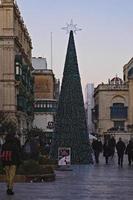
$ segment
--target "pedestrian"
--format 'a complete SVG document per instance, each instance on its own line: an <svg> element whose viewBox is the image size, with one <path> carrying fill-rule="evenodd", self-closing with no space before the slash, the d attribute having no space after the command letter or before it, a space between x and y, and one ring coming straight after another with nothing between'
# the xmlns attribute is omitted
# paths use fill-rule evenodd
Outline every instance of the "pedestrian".
<svg viewBox="0 0 133 200"><path fill-rule="evenodd" d="M48 157L50 150L50 144L48 143L47 142L44 148L45 149L45 153Z"/></svg>
<svg viewBox="0 0 133 200"><path fill-rule="evenodd" d="M118 156L118 165L122 167L123 165L123 159L126 146L124 142L123 143L122 138L119 138L119 140L116 145L117 152Z"/></svg>
<svg viewBox="0 0 133 200"><path fill-rule="evenodd" d="M98 165L99 161L99 156L102 151L102 143L100 139L98 137L97 141L96 139L93 139L92 146L94 154L95 160L95 161Z"/></svg>
<svg viewBox="0 0 133 200"><path fill-rule="evenodd" d="M37 138L32 138L30 142L31 156L32 159L34 160L38 160L40 152L40 144Z"/></svg>
<svg viewBox="0 0 133 200"><path fill-rule="evenodd" d="M125 153L128 154L128 162L129 166L131 166L131 162L133 162L133 139L132 139L130 140L129 141L129 142L126 148L126 149Z"/></svg>
<svg viewBox="0 0 133 200"><path fill-rule="evenodd" d="M111 135L110 140L109 138L109 143L111 150L111 158L113 159L115 153L116 141L114 137L114 136Z"/></svg>
<svg viewBox="0 0 133 200"><path fill-rule="evenodd" d="M108 164L109 157L111 156L111 149L108 139L105 139L103 147L103 155L105 158L105 163Z"/></svg>
<svg viewBox="0 0 133 200"><path fill-rule="evenodd" d="M13 133L8 133L5 139L5 143L2 145L1 156L1 161L5 171L6 177L7 187L7 191L6 191L8 195L12 195L14 194L13 189L14 180L16 172L17 165L18 166L19 166L21 159L21 152L20 150L21 148L17 138L15 138L15 134Z"/></svg>

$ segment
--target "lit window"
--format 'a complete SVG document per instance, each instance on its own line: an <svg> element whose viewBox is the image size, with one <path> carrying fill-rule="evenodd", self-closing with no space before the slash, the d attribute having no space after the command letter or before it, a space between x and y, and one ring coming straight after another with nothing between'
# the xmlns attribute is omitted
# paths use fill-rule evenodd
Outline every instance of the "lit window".
<svg viewBox="0 0 133 200"><path fill-rule="evenodd" d="M16 65L16 75L19 75L19 65Z"/></svg>
<svg viewBox="0 0 133 200"><path fill-rule="evenodd" d="M51 103L50 106L51 109L53 107Z"/></svg>

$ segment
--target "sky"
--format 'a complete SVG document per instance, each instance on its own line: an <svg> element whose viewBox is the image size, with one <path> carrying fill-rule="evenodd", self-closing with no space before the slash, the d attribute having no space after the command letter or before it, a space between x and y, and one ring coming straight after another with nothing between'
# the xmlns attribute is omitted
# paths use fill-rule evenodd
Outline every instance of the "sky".
<svg viewBox="0 0 133 200"><path fill-rule="evenodd" d="M83 30L74 35L80 73L83 92L83 94L87 83L94 83L95 87L102 82L107 83L109 78L113 78L116 74L121 78L123 78L123 66L133 57L133 0L17 0L18 5L29 32L32 39L33 47L32 55L36 57L46 57L48 65L48 68L51 68L51 33L52 31L53 55L53 70L56 78L62 79L69 34L60 28L67 26L65 25L71 21L69 20L73 19L73 23Z"/></svg>

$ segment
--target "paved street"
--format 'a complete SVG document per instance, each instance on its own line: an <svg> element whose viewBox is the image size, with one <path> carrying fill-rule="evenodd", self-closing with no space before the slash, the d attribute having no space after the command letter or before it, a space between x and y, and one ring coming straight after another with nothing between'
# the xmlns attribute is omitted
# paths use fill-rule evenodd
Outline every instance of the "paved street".
<svg viewBox="0 0 133 200"><path fill-rule="evenodd" d="M103 160L99 165L81 166L72 166L73 171L56 171L56 182L40 183L31 183L15 184L15 195L12 197L8 197L5 193L5 184L0 182L0 200L133 200L133 166L129 167L126 161L123 168L119 168L116 163L115 165L112 160L109 165L105 165Z"/></svg>

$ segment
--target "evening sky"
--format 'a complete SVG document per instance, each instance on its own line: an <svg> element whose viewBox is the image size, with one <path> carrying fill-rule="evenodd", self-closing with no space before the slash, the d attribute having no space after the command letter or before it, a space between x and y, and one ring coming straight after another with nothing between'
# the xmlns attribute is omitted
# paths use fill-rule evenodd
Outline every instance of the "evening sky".
<svg viewBox="0 0 133 200"><path fill-rule="evenodd" d="M22 16L31 36L33 45L33 56L37 57L39 56L46 57L48 64L48 68L51 68L51 33L52 31L53 51L53 68L56 78L61 79L63 71L68 40L68 35L61 28L63 27L73 19L74 24L83 29L75 35L75 40L82 85L84 90L86 84L90 83L98 84L102 82L106 83L109 78L113 78L116 74L122 78L123 74L123 66L133 57L133 0L17 0Z"/></svg>

